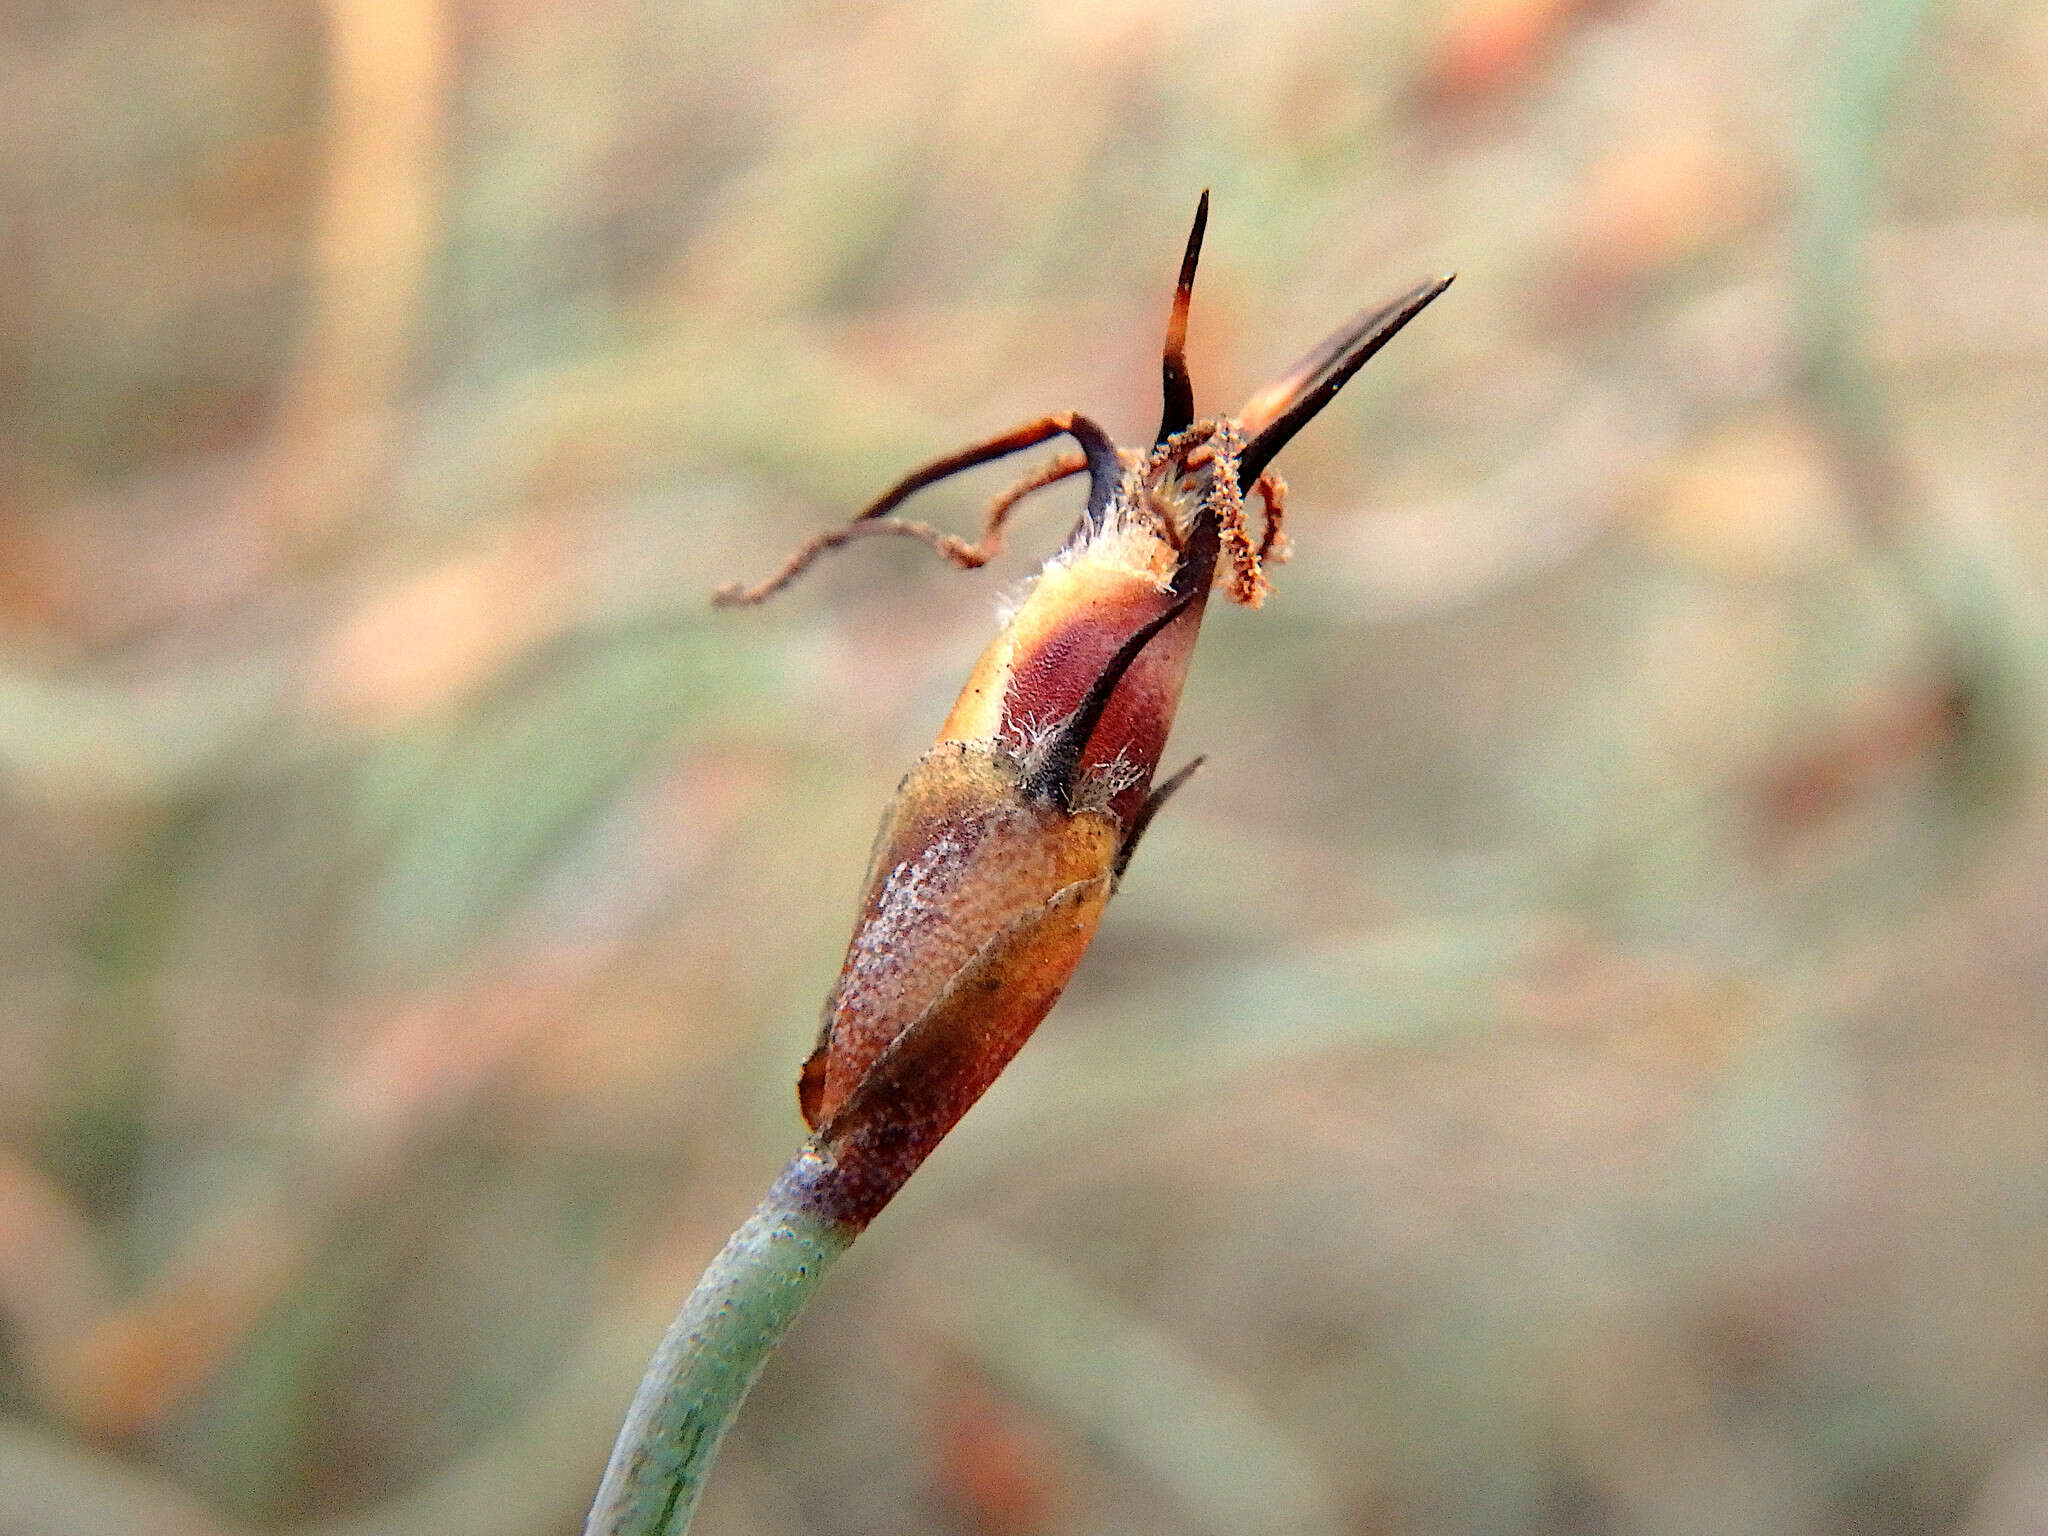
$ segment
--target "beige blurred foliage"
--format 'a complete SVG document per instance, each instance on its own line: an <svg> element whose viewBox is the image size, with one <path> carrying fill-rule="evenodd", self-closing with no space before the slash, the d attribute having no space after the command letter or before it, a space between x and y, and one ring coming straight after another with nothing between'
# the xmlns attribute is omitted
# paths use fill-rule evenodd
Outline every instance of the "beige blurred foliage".
<svg viewBox="0 0 2048 1536"><path fill-rule="evenodd" d="M1161 820L1054 1019L845 1265L750 1404L700 1518L710 1536L846 1533L2033 1533L2048 1520L2048 878L2039 767L2048 738L2048 319L2048 19L2027 0L1727 6L1707 0L815 5L19 0L0 4L0 1536L571 1532L648 1349L701 1265L798 1140L792 1079L845 938L875 816L1075 493L1022 508L1002 560L969 576L879 542L850 550L759 614L705 606L923 459L1052 409L1085 409L1131 441L1157 418L1157 346L1187 216L1205 185L1215 205L1190 339L1199 403L1229 409L1344 317L1440 269L1462 278L1286 455L1295 554L1264 611L1211 622L1176 740L1211 766ZM966 531L992 475L927 497L919 515Z"/></svg>

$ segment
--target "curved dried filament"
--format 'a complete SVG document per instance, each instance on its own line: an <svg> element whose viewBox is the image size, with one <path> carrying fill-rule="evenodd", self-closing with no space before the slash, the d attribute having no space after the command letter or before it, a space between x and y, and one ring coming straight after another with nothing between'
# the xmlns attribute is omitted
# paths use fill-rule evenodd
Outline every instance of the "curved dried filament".
<svg viewBox="0 0 2048 1536"><path fill-rule="evenodd" d="M981 547L925 523L907 519L886 518L853 523L818 534L797 549L774 574L752 587L730 582L714 591L711 602L720 608L760 604L794 580L822 555L864 538L881 535L905 536L924 542L945 559L965 570L979 567L990 556Z"/></svg>
<svg viewBox="0 0 2048 1536"><path fill-rule="evenodd" d="M903 478L839 528L824 531L801 546L774 574L750 588L734 582L718 589L711 599L715 606L741 606L761 603L802 574L822 555L865 537L884 534L917 538L957 565L970 569L985 563L997 546L985 548L918 522L886 516L912 494L962 471L1023 450L1061 435L1072 435L1081 445L1080 464L1040 481L1041 470L998 499L984 524L983 539L998 528L1013 504L1035 489L1086 467L1091 476L1091 492L1085 518L1099 520L1122 477L1122 461L1110 437L1090 419L1077 413L1064 412L1039 419L931 462ZM1054 464L1066 464L1071 455L1062 455Z"/></svg>
<svg viewBox="0 0 2048 1536"><path fill-rule="evenodd" d="M991 502L985 512L981 539L978 547L985 561L1001 551L1000 533L1003 525L1014 506L1030 495L1084 470L1088 464L1087 456L1079 450L1068 450L1027 475Z"/></svg>
<svg viewBox="0 0 2048 1536"><path fill-rule="evenodd" d="M1269 468L1261 473L1253 488L1261 502L1263 518L1263 533L1256 557L1261 566L1267 563L1286 563L1291 554L1291 545L1282 528L1286 504L1287 484L1278 473Z"/></svg>
<svg viewBox="0 0 2048 1536"><path fill-rule="evenodd" d="M1210 500L1216 511L1223 549L1230 568L1225 590L1233 602L1254 609L1260 608L1270 587L1261 568L1259 552L1253 546L1247 526L1243 496L1234 478L1227 473L1218 472Z"/></svg>

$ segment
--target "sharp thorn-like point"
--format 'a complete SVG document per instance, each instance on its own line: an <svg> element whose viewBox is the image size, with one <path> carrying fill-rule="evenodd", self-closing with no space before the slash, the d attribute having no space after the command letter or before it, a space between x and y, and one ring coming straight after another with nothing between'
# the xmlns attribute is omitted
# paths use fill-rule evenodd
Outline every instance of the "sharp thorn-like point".
<svg viewBox="0 0 2048 1536"><path fill-rule="evenodd" d="M1208 219L1209 194L1206 188L1201 194L1179 273L1165 341L1162 363L1163 411L1157 441L1163 441L1192 424L1194 411L1192 383L1185 359L1186 336L1192 289Z"/></svg>
<svg viewBox="0 0 2048 1536"><path fill-rule="evenodd" d="M1137 813L1118 850L1113 873L1120 883L1136 849L1159 810L1183 787L1204 768L1206 757L1198 755L1165 781L1153 789Z"/></svg>
<svg viewBox="0 0 2048 1536"><path fill-rule="evenodd" d="M1330 402L1359 369L1453 283L1455 272L1422 283L1384 307L1359 317L1314 351L1280 385L1260 393L1254 400L1271 402L1277 390L1279 399L1239 457L1239 483L1247 492L1281 449Z"/></svg>

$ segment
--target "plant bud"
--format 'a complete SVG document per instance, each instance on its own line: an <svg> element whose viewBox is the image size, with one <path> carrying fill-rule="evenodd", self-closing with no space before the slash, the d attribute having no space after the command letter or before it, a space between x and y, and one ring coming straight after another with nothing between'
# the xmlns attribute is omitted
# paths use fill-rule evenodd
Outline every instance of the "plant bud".
<svg viewBox="0 0 2048 1536"><path fill-rule="evenodd" d="M1382 345L1449 284L1446 277L1348 325L1233 418L1195 421L1183 350L1188 303L1208 208L1205 194L1181 265L1162 368L1166 410L1150 451L1118 450L1096 424L1072 412L1044 418L913 472L845 527L816 538L765 584L719 594L720 602L758 602L827 550L874 532L922 537L960 565L980 565L993 550L1003 519L1020 496L1085 468L1091 488L1085 513L980 658L930 750L909 772L882 821L854 934L799 1083L799 1103L815 1138L808 1200L831 1219L864 1227L996 1077L1055 1003L1091 941L1105 906L1151 816L1196 765L1153 787L1211 589L1220 582L1235 600L1257 607L1266 587L1263 565L1284 555L1279 526L1285 488L1268 467L1274 455ZM943 477L1065 434L1081 445L995 503L977 546L887 515L913 492ZM1260 497L1265 525L1255 546L1245 523L1245 495Z"/></svg>

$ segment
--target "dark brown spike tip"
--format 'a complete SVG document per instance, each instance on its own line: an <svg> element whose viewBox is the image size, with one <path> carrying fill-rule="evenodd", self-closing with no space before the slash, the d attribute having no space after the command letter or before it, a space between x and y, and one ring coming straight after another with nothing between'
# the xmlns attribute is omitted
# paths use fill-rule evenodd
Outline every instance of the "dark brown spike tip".
<svg viewBox="0 0 2048 1536"><path fill-rule="evenodd" d="M1194 418L1193 389L1185 358L1186 333L1193 285L1206 228L1210 195L1206 188L1201 194L1179 273L1165 341L1162 364L1163 415L1156 441L1162 442L1191 425Z"/></svg>
<svg viewBox="0 0 2048 1536"><path fill-rule="evenodd" d="M1240 423L1249 439L1239 458L1239 485L1247 492L1284 446L1329 403L1361 367L1452 284L1456 273L1425 281L1385 307L1363 314L1309 353L1288 375L1254 395L1240 414Z"/></svg>
<svg viewBox="0 0 2048 1536"><path fill-rule="evenodd" d="M1134 818L1119 847L1113 868L1114 878L1120 883L1138 845L1157 813L1173 795L1202 770L1206 762L1206 756L1198 755L1165 781L1153 788Z"/></svg>

